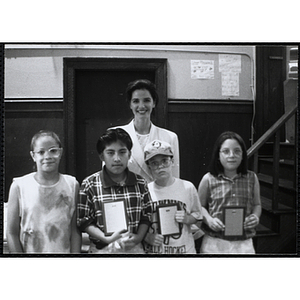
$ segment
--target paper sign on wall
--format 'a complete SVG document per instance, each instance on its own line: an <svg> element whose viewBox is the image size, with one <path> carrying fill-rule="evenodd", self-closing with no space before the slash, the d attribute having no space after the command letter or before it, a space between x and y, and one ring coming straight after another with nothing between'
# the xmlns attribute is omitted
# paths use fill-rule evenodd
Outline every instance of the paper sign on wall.
<svg viewBox="0 0 300 300"><path fill-rule="evenodd" d="M233 72L240 73L241 71L241 55L230 55L220 54L219 57L219 72Z"/></svg>
<svg viewBox="0 0 300 300"><path fill-rule="evenodd" d="M219 70L222 74L222 96L239 96L239 73L241 73L241 55L234 55L220 54L219 57Z"/></svg>
<svg viewBox="0 0 300 300"><path fill-rule="evenodd" d="M191 79L214 79L214 61L212 60L191 60Z"/></svg>
<svg viewBox="0 0 300 300"><path fill-rule="evenodd" d="M239 73L235 73L225 72L227 73L222 73L222 95L225 96L239 96Z"/></svg>

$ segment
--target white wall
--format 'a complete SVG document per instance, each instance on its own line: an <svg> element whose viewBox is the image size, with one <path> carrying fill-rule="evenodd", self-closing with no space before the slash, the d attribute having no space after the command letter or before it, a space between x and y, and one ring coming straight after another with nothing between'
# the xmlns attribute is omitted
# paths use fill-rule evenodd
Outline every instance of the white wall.
<svg viewBox="0 0 300 300"><path fill-rule="evenodd" d="M218 67L218 55L224 53L241 55L242 67L242 71L239 75L239 96L229 97L233 99L252 100L253 96L251 88L253 78L255 46L234 46L224 45L210 46L202 45L198 46L180 45L88 45L57 45L53 44L47 45L41 45L33 44L29 45L5 45L5 97L7 101L10 98L18 98L22 99L31 98L40 98L63 99L63 57L111 57L168 58L168 97L172 99L227 99L228 97L222 96L221 81L221 74ZM214 60L214 79L191 79L191 60Z"/></svg>

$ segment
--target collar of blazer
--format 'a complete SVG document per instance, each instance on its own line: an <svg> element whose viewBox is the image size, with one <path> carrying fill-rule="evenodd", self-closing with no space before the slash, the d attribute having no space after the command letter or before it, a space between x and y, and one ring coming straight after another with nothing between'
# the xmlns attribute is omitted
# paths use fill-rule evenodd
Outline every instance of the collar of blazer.
<svg viewBox="0 0 300 300"><path fill-rule="evenodd" d="M147 165L144 160L144 152L138 140L134 126L134 120L132 120L128 125L124 126L124 128L130 135L135 146L132 149L132 155L131 159L135 161L146 174L152 179L152 175ZM151 141L155 139L155 133L157 129L156 126L151 123L151 126L149 136L149 141Z"/></svg>

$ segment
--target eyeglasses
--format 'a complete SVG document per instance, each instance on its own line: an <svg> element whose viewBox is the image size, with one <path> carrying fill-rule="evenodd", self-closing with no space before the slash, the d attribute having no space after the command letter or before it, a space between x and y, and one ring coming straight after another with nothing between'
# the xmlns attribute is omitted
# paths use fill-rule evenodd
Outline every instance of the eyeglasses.
<svg viewBox="0 0 300 300"><path fill-rule="evenodd" d="M231 152L232 152L234 156L238 157L242 156L242 152L243 154L242 150L238 149L231 150L229 149L224 149L219 151L221 152L221 153L226 156L229 156Z"/></svg>
<svg viewBox="0 0 300 300"><path fill-rule="evenodd" d="M43 157L47 151L49 155L53 157L57 157L59 156L61 152L61 148L51 148L47 150L42 150L35 152L34 151L32 152L36 154L41 157Z"/></svg>
<svg viewBox="0 0 300 300"><path fill-rule="evenodd" d="M171 164L172 160L168 157L169 158L164 158L160 161L159 162L157 161L152 161L148 163L151 169L158 169L161 164L163 168L164 167L169 167Z"/></svg>

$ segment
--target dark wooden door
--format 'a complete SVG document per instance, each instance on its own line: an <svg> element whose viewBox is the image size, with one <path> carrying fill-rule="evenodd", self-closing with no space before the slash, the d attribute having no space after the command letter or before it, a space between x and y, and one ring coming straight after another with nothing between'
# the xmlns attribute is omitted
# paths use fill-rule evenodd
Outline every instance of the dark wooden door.
<svg viewBox="0 0 300 300"><path fill-rule="evenodd" d="M76 176L80 183L87 176L101 169L101 165L96 148L96 143L99 136L104 133L107 128L128 123L132 119L133 115L126 102L126 98L125 91L128 83L136 79L143 78L148 79L156 83L159 93L159 106L153 118L154 123L161 126L165 125L165 116L167 100L166 93L166 70L165 60L147 60L143 59L139 61L135 59L122 60L114 59L85 59L79 58L77 61L73 59L67 59L67 65L65 69L65 89L66 95L65 104L65 133L67 141L67 147L66 151L67 159L67 172Z"/></svg>
<svg viewBox="0 0 300 300"><path fill-rule="evenodd" d="M255 139L256 140L264 134L284 113L284 82L286 78L286 47L273 45L275 46L256 46L256 94ZM280 136L283 141L285 136Z"/></svg>
<svg viewBox="0 0 300 300"><path fill-rule="evenodd" d="M96 142L99 136L106 131L107 128L128 123L132 118L132 113L125 100L125 90L128 83L133 80L140 78L144 78L153 81L154 77L153 72L131 72L121 71L117 72L111 71L90 71L80 70L76 72L76 82L75 86L76 100L76 109L75 113L76 121L76 150L78 154L76 161L78 180L82 181L84 177L99 170L101 164L96 149Z"/></svg>

